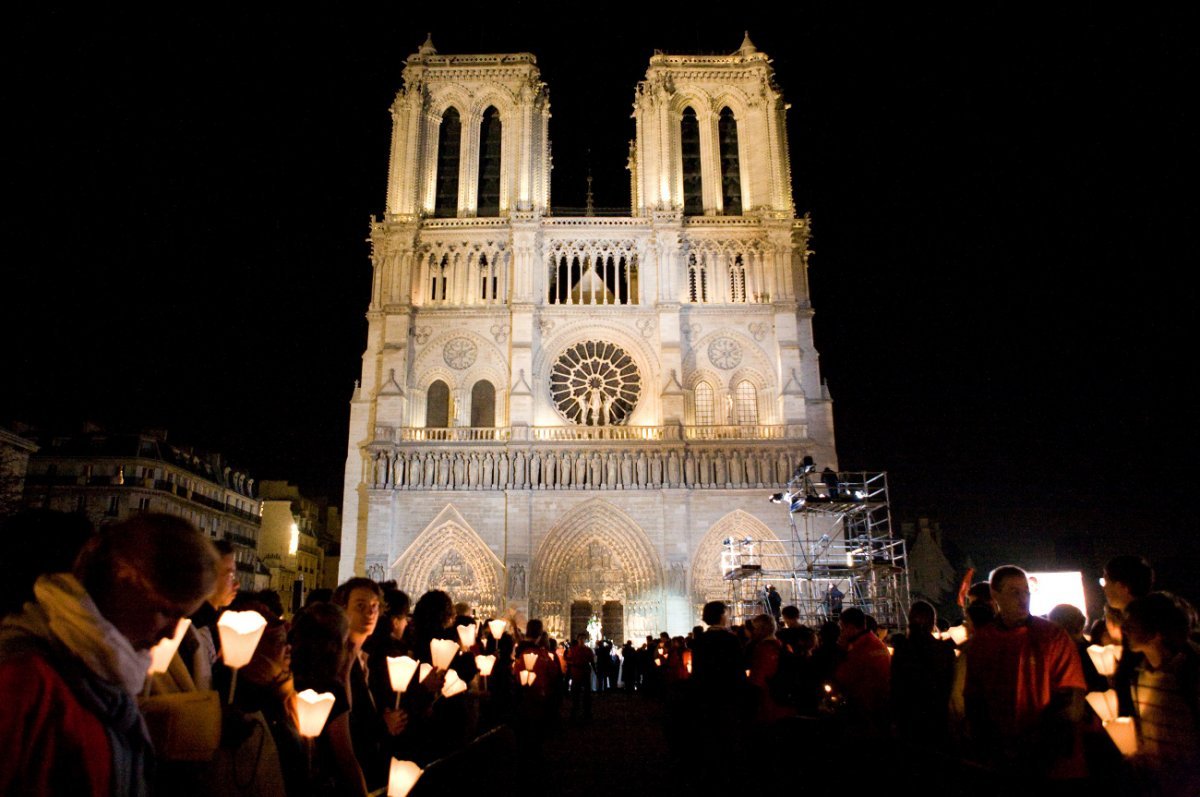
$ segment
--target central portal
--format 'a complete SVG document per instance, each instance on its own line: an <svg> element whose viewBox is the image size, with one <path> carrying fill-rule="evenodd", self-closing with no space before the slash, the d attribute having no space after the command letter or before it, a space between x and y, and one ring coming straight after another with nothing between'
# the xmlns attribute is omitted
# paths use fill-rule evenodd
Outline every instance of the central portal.
<svg viewBox="0 0 1200 797"><path fill-rule="evenodd" d="M657 555L639 526L605 500L591 500L578 505L564 516L547 535L539 547L534 563L529 616L541 618L549 635L562 639L573 639L577 634L588 630L589 621L598 620L603 638L622 644L626 635L633 637L656 633L663 622L661 589L662 575Z"/></svg>
<svg viewBox="0 0 1200 797"><path fill-rule="evenodd" d="M599 619L602 637L618 646L623 643L624 621L624 607L620 601L610 600L597 605L589 601L572 601L570 613L570 640L576 639L579 633L588 632L592 618Z"/></svg>

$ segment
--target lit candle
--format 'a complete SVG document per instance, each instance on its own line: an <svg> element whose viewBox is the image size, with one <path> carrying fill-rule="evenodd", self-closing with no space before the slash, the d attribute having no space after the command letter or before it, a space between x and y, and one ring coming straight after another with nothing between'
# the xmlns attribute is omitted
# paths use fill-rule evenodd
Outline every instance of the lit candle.
<svg viewBox="0 0 1200 797"><path fill-rule="evenodd" d="M526 670L533 670L538 659L538 653L534 651L523 653L522 659Z"/></svg>
<svg viewBox="0 0 1200 797"><path fill-rule="evenodd" d="M521 670L519 674L520 681L523 686L528 686L532 685L536 678L536 673L529 670Z"/></svg>
<svg viewBox="0 0 1200 797"><path fill-rule="evenodd" d="M1111 689L1103 692L1091 692L1086 695L1087 701L1099 718L1103 721L1109 721L1117 718L1118 712L1118 702L1116 690Z"/></svg>
<svg viewBox="0 0 1200 797"><path fill-rule="evenodd" d="M448 670L441 693L443 697L451 697L467 690L467 685L457 674L454 670Z"/></svg>
<svg viewBox="0 0 1200 797"><path fill-rule="evenodd" d="M428 663L421 663L419 668L418 677L418 682L423 682L431 671L433 670L433 666Z"/></svg>
<svg viewBox="0 0 1200 797"><path fill-rule="evenodd" d="M418 765L411 761L402 761L393 758L391 762L387 790L387 797L405 797L422 774L423 770Z"/></svg>
<svg viewBox="0 0 1200 797"><path fill-rule="evenodd" d="M150 650L151 656L151 663L148 671L150 675L165 673L182 639L191 623L189 618L181 618L178 622L174 633L171 637L162 639Z"/></svg>
<svg viewBox="0 0 1200 797"><path fill-rule="evenodd" d="M249 663L265 629L267 622L257 611L225 611L217 622L222 649L222 656L225 665L233 669L238 669Z"/></svg>
<svg viewBox="0 0 1200 797"><path fill-rule="evenodd" d="M311 739L320 736L326 722L335 702L335 698L332 693L326 692L318 694L313 689L307 689L296 695L296 709L300 735Z"/></svg>
<svg viewBox="0 0 1200 797"><path fill-rule="evenodd" d="M501 619L499 620L492 620L487 623L493 639L498 641L503 635L506 629L507 624L506 620Z"/></svg>
<svg viewBox="0 0 1200 797"><path fill-rule="evenodd" d="M1115 673L1116 666L1121 656L1121 647L1117 645L1092 645L1086 649L1089 655L1100 675L1111 676Z"/></svg>
<svg viewBox="0 0 1200 797"><path fill-rule="evenodd" d="M1131 717L1117 717L1113 719L1104 721L1103 726L1122 755L1131 756L1137 753L1138 745L1135 726Z"/></svg>
<svg viewBox="0 0 1200 797"><path fill-rule="evenodd" d="M476 666L482 676L487 677L491 675L496 659L496 655L476 655L475 660Z"/></svg>
<svg viewBox="0 0 1200 797"><path fill-rule="evenodd" d="M476 638L476 625L463 625L457 626L457 631L463 651L469 650L474 645Z"/></svg>
<svg viewBox="0 0 1200 797"><path fill-rule="evenodd" d="M404 693L418 667L418 661L407 656L393 657L388 656L386 659L391 686L396 693Z"/></svg>
<svg viewBox="0 0 1200 797"><path fill-rule="evenodd" d="M441 670L448 670L458 651L460 645L450 640L443 640L435 639L430 641L430 648L432 663L435 668Z"/></svg>
<svg viewBox="0 0 1200 797"><path fill-rule="evenodd" d="M949 628L947 633L950 639L957 645L961 645L968 639L968 633L966 627L963 625L958 625Z"/></svg>

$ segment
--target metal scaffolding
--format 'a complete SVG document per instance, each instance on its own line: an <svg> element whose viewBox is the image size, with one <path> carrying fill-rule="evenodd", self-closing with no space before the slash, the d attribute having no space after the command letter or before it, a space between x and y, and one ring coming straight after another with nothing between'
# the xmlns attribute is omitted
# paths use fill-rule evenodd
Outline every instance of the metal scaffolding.
<svg viewBox="0 0 1200 797"><path fill-rule="evenodd" d="M722 572L730 587L729 599L735 623L767 610L766 587L773 584L780 593L785 605L790 603L800 608L801 622L815 628L839 615L844 607L857 606L887 628L903 628L906 624L909 595L906 548L902 537L893 536L885 473L845 472L823 474L802 466L784 491L771 497L789 517L790 539L780 548L752 539L726 539L722 559Z"/></svg>

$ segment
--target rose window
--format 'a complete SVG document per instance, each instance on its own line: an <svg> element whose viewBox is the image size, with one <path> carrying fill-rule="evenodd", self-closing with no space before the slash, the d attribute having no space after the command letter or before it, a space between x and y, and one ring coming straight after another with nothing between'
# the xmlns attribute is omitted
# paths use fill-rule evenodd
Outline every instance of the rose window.
<svg viewBox="0 0 1200 797"><path fill-rule="evenodd" d="M463 337L457 337L448 341L444 346L443 357L446 364L457 370L462 370L468 368L475 362L477 355L477 346L470 340Z"/></svg>
<svg viewBox="0 0 1200 797"><path fill-rule="evenodd" d="M622 349L614 344L601 341L579 342L566 350L558 359L551 370L550 385L551 396L560 414L571 423L593 426L618 425L625 423L636 405L641 388L639 371L632 358Z"/></svg>

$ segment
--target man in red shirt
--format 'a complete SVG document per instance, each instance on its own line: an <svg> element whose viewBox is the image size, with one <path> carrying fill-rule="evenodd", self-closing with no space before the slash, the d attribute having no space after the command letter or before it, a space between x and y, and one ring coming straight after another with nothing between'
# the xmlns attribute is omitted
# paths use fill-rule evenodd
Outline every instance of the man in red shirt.
<svg viewBox="0 0 1200 797"><path fill-rule="evenodd" d="M1064 630L1042 618L1029 615L1030 590L1025 572L1016 566L1004 566L992 572L990 583L997 614L996 621L979 629L967 649L966 711L972 734L981 760L1002 776L1014 776L1026 782L1046 778L1058 780L1083 777L1086 773L1077 731L1084 714L1085 679L1076 649Z"/></svg>
<svg viewBox="0 0 1200 797"><path fill-rule="evenodd" d="M848 718L856 733L871 739L887 738L890 728L890 684L891 666L890 655L885 644L874 634L867 630L865 614L858 607L850 607L843 610L839 618L841 627L838 644L844 651L844 657L835 669L834 678L845 698Z"/></svg>
<svg viewBox="0 0 1200 797"><path fill-rule="evenodd" d="M578 719L581 699L583 704L583 720L591 721L591 677L595 656L588 644L589 635L585 632L580 632L577 636L575 644L568 649L566 654L567 672L571 682L570 689L572 698L571 719Z"/></svg>

